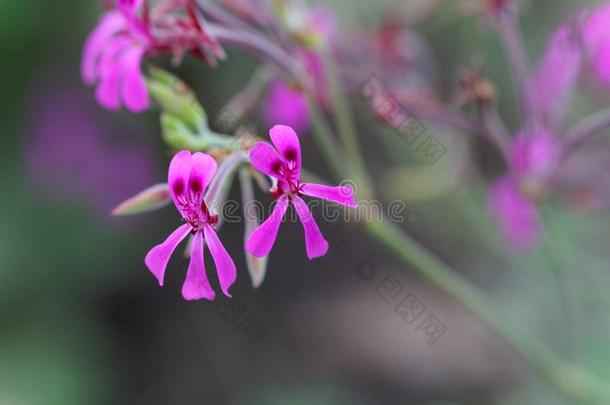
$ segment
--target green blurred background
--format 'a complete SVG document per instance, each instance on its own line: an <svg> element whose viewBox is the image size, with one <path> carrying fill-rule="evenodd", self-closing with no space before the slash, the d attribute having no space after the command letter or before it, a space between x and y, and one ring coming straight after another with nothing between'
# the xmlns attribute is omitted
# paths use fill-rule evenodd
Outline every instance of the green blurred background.
<svg viewBox="0 0 610 405"><path fill-rule="evenodd" d="M183 301L179 293L186 261L174 258L169 268L165 287L160 289L143 265L143 255L180 221L172 208L137 218L116 220L107 214L115 204L164 178L168 157L159 136L158 113L153 111L140 115L105 112L94 103L93 90L81 83L79 74L81 46L102 11L98 3L69 0L58 2L0 0L1 109L0 195L0 405L8 404L384 404L563 404L514 354L465 312L349 224L338 230L330 223L324 232L346 232L347 247L309 264L305 256L300 227L287 225L270 262L267 278L261 289L252 290L241 253L242 233L240 224L226 224L220 236L238 261L238 283L233 291L245 308L244 316L253 315L265 325L267 333L253 346L236 322L230 323L217 303ZM501 169L483 147L467 153L464 143L428 123L428 130L448 139L451 148L441 163L411 179L400 170L415 162L407 147L390 131L372 130L370 120L358 114L372 173L386 197L404 199L417 221L404 227L492 295L497 308L538 334L566 356L610 378L608 327L608 218L603 211L589 215L571 213L560 203L548 205L545 214L553 225L543 249L526 255L515 255L505 249L485 210L484 183ZM448 2L415 27L427 37L438 61L443 94L452 92L457 70L480 59L499 88L501 112L514 131L519 123L513 84L501 46L492 29L475 17L460 15L457 2ZM411 325L407 325L375 291L386 276L394 276L446 325L447 331L433 346ZM213 71L189 60L179 71L197 90L206 89L224 103L245 84L256 62L230 51L228 61ZM539 55L553 28L586 3L563 0L526 3L523 24L530 55ZM416 13L426 1L334 1L327 4L336 8L341 30L377 24L385 13L382 3ZM446 183L447 174L463 159L484 166L483 175L473 170ZM377 278L367 282L358 276L358 267L373 253ZM314 144L305 137L303 148L312 169L318 164ZM581 96L571 112L576 116L591 109L591 102ZM418 198L427 189L441 190Z"/></svg>

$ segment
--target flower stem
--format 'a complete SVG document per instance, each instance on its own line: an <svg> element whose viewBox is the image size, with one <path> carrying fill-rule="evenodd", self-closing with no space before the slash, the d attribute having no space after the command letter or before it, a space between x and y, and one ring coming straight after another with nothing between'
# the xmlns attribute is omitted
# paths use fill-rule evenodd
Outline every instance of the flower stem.
<svg viewBox="0 0 610 405"><path fill-rule="evenodd" d="M345 154L348 160L348 164L353 165L353 171L358 175L356 180L362 182L365 178L366 168L356 135L351 107L347 100L346 96L339 79L336 62L331 54L327 50L323 50L319 53L324 63L325 75L329 83L331 97L334 110L335 123L342 143L345 149Z"/></svg>
<svg viewBox="0 0 610 405"><path fill-rule="evenodd" d="M411 266L422 276L460 304L478 319L539 373L543 378L561 394L580 403L600 405L610 403L610 391L603 382L586 370L570 363L560 357L538 338L523 331L508 319L492 309L488 299L484 293L394 224L385 220L363 222L365 231L399 258L405 264ZM315 105L315 100L310 96L310 106L314 116L313 120L315 139L334 173L338 177L345 175L346 168L333 140L331 128ZM366 182L370 181L364 171Z"/></svg>
<svg viewBox="0 0 610 405"><path fill-rule="evenodd" d="M516 16L514 11L507 10L498 16L498 22L500 34L505 46L509 61L515 74L521 102L521 109L525 122L533 126L537 123L533 122L536 118L533 113L534 96L529 81L530 76L529 73L528 59L523 44L523 39L520 33Z"/></svg>
<svg viewBox="0 0 610 405"><path fill-rule="evenodd" d="M590 404L610 404L610 392L604 383L586 370L569 363L558 356L536 337L519 330L513 323L492 309L483 292L428 251L415 240L403 232L394 224L384 221L374 221L363 224L368 233L405 263L413 267L421 275L459 303L476 317L537 371L544 378L563 395L581 403Z"/></svg>
<svg viewBox="0 0 610 405"><path fill-rule="evenodd" d="M566 157L581 145L597 134L605 129L610 128L610 108L609 108L588 116L578 123L566 133L564 139L563 156Z"/></svg>

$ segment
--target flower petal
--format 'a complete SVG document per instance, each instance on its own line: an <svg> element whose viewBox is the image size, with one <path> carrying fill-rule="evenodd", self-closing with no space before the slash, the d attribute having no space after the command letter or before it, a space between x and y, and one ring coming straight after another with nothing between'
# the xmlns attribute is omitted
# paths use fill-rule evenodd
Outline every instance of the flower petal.
<svg viewBox="0 0 610 405"><path fill-rule="evenodd" d="M325 255L329 247L328 243L324 238L320 231L318 226L311 212L305 202L299 197L293 197L293 203L303 225L305 233L307 255L310 260Z"/></svg>
<svg viewBox="0 0 610 405"><path fill-rule="evenodd" d="M214 260L220 283L221 288L226 296L231 297L231 295L228 290L232 286L236 279L236 268L235 263L222 244L213 228L208 223L203 228L204 232L204 236L209 249Z"/></svg>
<svg viewBox="0 0 610 405"><path fill-rule="evenodd" d="M301 91L291 88L280 79L276 79L269 85L264 104L263 113L266 124L270 126L279 123L288 125L300 133L309 131L311 118L308 104L305 96Z"/></svg>
<svg viewBox="0 0 610 405"><path fill-rule="evenodd" d="M145 263L148 268L158 280L160 286L163 286L165 271L170 258L177 246L189 233L191 229L190 225L184 224L178 228L162 243L152 248L145 257Z"/></svg>
<svg viewBox="0 0 610 405"><path fill-rule="evenodd" d="M357 202L355 198L353 189L349 186L342 185L336 187L310 183L306 183L302 185L301 192L306 195L331 201L354 208L358 206Z"/></svg>
<svg viewBox="0 0 610 405"><path fill-rule="evenodd" d="M257 170L272 177L279 178L281 177L279 170L285 163L274 148L268 142L260 142L253 146L249 154L249 157L252 164Z"/></svg>
<svg viewBox="0 0 610 405"><path fill-rule="evenodd" d="M270 217L252 232L246 244L246 250L257 257L263 257L269 254L275 242L279 228L288 206L288 198L284 195L279 198L275 207Z"/></svg>
<svg viewBox="0 0 610 405"><path fill-rule="evenodd" d="M178 200L186 191L190 175L192 163L191 156L191 152L187 150L182 150L173 157L170 163L168 173L168 183L170 192L173 200L176 206L180 207L181 205Z"/></svg>
<svg viewBox="0 0 610 405"><path fill-rule="evenodd" d="M119 63L112 66L110 71L101 78L101 81L96 89L96 99L100 105L109 110L114 111L119 110L121 105L120 100L120 90L122 67Z"/></svg>
<svg viewBox="0 0 610 405"><path fill-rule="evenodd" d="M521 194L516 183L511 176L504 176L493 185L489 193L489 204L491 212L497 220L504 235L510 244L517 248L524 249L528 248L535 244L538 238L538 224L537 213L534 205Z"/></svg>
<svg viewBox="0 0 610 405"><path fill-rule="evenodd" d="M98 65L99 59L104 51L110 38L120 30L125 27L125 22L119 11L110 11L104 14L94 31L90 34L85 43L83 50L83 54L81 64L81 74L83 81L87 84L92 85L97 79L99 74Z"/></svg>
<svg viewBox="0 0 610 405"><path fill-rule="evenodd" d="M149 107L150 103L149 95L144 77L141 70L141 63L144 52L143 48L134 46L126 52L122 57L122 62L124 70L122 88L122 94L125 105L129 111L136 113L144 111Z"/></svg>
<svg viewBox="0 0 610 405"><path fill-rule="evenodd" d="M204 239L201 231L195 233L193 240L191 251L191 257L187 272L186 278L182 288L182 295L185 300L195 300L204 298L210 300L214 300L215 296L215 293L211 287L207 278L204 262Z"/></svg>
<svg viewBox="0 0 610 405"><path fill-rule="evenodd" d="M215 159L209 155L199 152L197 152L192 155L191 160L192 167L191 170L191 176L195 175L201 179L202 183L202 189L205 190L214 176L216 172L217 168L217 164Z"/></svg>
<svg viewBox="0 0 610 405"><path fill-rule="evenodd" d="M295 131L291 127L284 125L275 125L270 131L270 136L273 143L277 149L287 162L292 163L296 171L297 176L300 176L301 162L301 149L299 139Z"/></svg>

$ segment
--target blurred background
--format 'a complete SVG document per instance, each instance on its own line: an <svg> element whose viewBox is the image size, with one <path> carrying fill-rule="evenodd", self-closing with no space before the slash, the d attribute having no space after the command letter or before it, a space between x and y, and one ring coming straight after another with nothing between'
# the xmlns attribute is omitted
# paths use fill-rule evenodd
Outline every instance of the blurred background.
<svg viewBox="0 0 610 405"><path fill-rule="evenodd" d="M185 302L179 294L187 261L176 255L169 265L165 287L160 289L143 264L144 254L181 221L173 208L127 219L110 217L109 211L122 200L165 178L169 157L160 136L157 110L138 115L105 111L94 102L94 90L80 82L81 45L103 11L99 2L68 0L57 2L1 0L0 5L1 104L0 113L0 197L0 404L89 404L564 404L519 358L459 306L425 282L351 224L323 224L332 249L326 257L310 263L305 256L301 226L286 224L270 259L265 283L255 291L245 270L241 224L225 224L220 236L239 266L234 302ZM497 309L541 337L563 355L610 379L608 268L609 219L603 195L585 201L569 194L544 208L550 225L542 248L518 255L506 246L486 210L485 191L490 181L504 170L487 145L469 147L463 138L425 121L426 130L447 145L447 153L434 167L422 166L411 149L390 130L379 127L363 103L356 101L358 125L372 175L385 202L396 199L407 202L404 228L488 293ZM422 48L424 66L419 73L445 99L454 93L459 70L480 63L498 88L500 112L514 131L520 123L512 78L494 29L468 11L468 1L331 1L323 3L336 11L342 41L356 40L380 29L392 16ZM207 91L223 105L246 84L257 62L229 49L228 60L214 70L188 58L178 71L197 92ZM534 1L524 4L522 26L532 61L541 53L553 29L576 11L593 2ZM329 179L313 142L305 134L302 140L306 164ZM425 307L419 320L405 320L395 307L407 296ZM580 94L570 114L576 117L600 107L600 103ZM430 315L443 326L443 333L431 338L420 325ZM608 167L596 173L596 192L607 193ZM610 150L608 142L600 141L590 153ZM390 300L386 291L402 285L400 296ZM409 80L411 72L396 72L396 81ZM257 122L261 137L266 133L264 123Z"/></svg>

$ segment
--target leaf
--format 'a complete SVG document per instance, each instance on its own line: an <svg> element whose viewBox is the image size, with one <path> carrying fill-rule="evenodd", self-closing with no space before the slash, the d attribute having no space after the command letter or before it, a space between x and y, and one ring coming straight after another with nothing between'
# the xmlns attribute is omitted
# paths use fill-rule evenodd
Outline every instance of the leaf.
<svg viewBox="0 0 610 405"><path fill-rule="evenodd" d="M171 198L167 183L161 183L153 186L145 190L123 202L111 211L111 215L116 216L123 216L134 215L149 212L163 207L169 204Z"/></svg>
<svg viewBox="0 0 610 405"><path fill-rule="evenodd" d="M250 171L248 168L242 168L239 173L239 178L240 182L243 208L244 208L245 229L244 236L244 249L248 271L251 278L253 287L258 288L262 283L265 278L268 260L268 255L261 258L254 256L245 250L245 245L250 235L260 224L257 218L247 211L247 207L254 202L254 194Z"/></svg>

